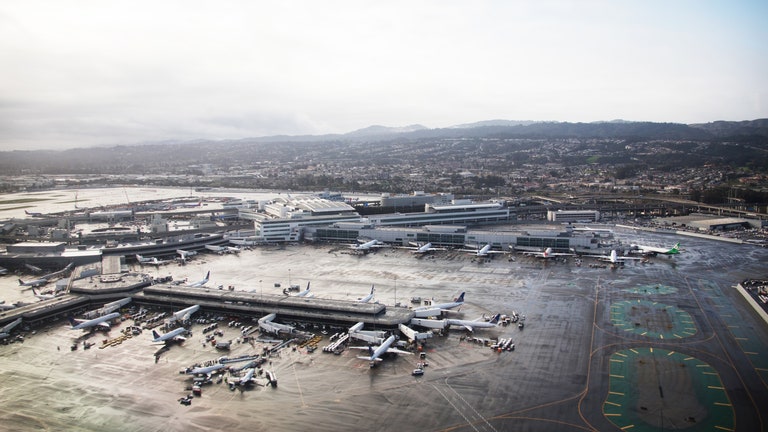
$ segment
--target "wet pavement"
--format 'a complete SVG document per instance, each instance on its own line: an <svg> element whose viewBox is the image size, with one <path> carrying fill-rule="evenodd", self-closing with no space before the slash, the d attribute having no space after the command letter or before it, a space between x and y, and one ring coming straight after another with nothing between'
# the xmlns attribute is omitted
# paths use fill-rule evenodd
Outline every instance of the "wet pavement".
<svg viewBox="0 0 768 432"><path fill-rule="evenodd" d="M372 370L356 349L337 355L288 346L263 366L275 372L279 385L274 389L260 376L253 388L230 390L226 383L206 385L188 407L177 400L190 393L191 380L178 370L224 355L205 341L202 324L192 325L193 336L157 356L148 331L101 350L102 339L116 338L131 320L113 326L109 335L95 334L86 339L96 344L83 351L81 331L71 331L63 321L27 334L25 342L0 346L0 425L11 430L155 431L252 430L437 430L470 431L540 430L553 431L619 430L602 412L609 390L609 358L613 353L635 347L658 347L699 357L717 371L728 395L739 430L765 430L768 419L763 419L757 408L768 399L768 390L756 359L767 356L767 328L732 286L746 278L767 276L768 249L701 239L619 230L615 234L622 242L670 245L679 240L684 251L680 256L652 258L649 263L630 262L618 269L589 268L589 258L580 267L572 260L548 262L516 255L514 262L500 256L481 264L462 252L443 252L417 259L405 249L386 249L364 256L351 255L340 245L264 246L235 255L200 254L186 265L133 268L150 274L198 281L210 270L209 288L226 287L281 297L283 286L310 283L316 297L355 301L376 287L375 301L408 305L412 296L446 302L466 290L466 303L455 316L465 319L515 311L526 316L524 330L513 325L475 332L475 337L514 339L515 351L498 353L465 338L461 329L429 340L426 347L428 366L420 378L410 375L419 360L416 354L388 358ZM662 339L627 331L612 320L612 305L639 299L670 304L690 315L697 330L680 338ZM234 340L228 356L261 352L266 343L236 343L241 330L225 325L230 318L220 324L224 340ZM0 277L0 300L37 300L10 275ZM660 284L671 289L655 296L640 292L635 288ZM323 337L320 348L330 340L318 330L313 331ZM685 430L697 430L694 422Z"/></svg>

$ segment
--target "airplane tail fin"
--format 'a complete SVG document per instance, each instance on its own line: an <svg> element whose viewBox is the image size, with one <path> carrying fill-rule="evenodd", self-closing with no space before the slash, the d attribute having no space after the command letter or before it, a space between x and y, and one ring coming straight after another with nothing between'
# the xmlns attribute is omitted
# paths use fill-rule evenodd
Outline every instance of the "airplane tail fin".
<svg viewBox="0 0 768 432"><path fill-rule="evenodd" d="M374 286L373 284L371 290L370 294L374 294Z"/></svg>
<svg viewBox="0 0 768 432"><path fill-rule="evenodd" d="M496 314L490 321L490 323L494 324L498 324L500 319L501 314Z"/></svg>
<svg viewBox="0 0 768 432"><path fill-rule="evenodd" d="M72 327L74 327L78 324L70 314L67 318Z"/></svg>
<svg viewBox="0 0 768 432"><path fill-rule="evenodd" d="M672 247L671 251L672 253L676 253L679 252L680 244L679 242Z"/></svg>
<svg viewBox="0 0 768 432"><path fill-rule="evenodd" d="M465 292L462 292L459 297L458 296L455 300L455 302L464 302L464 298Z"/></svg>
<svg viewBox="0 0 768 432"><path fill-rule="evenodd" d="M160 336L157 332L156 330L152 330L152 332L154 340L156 340L160 338Z"/></svg>
<svg viewBox="0 0 768 432"><path fill-rule="evenodd" d="M210 276L210 270L209 270L206 275L205 278L205 280L208 280Z"/></svg>
<svg viewBox="0 0 768 432"><path fill-rule="evenodd" d="M25 282L21 279L19 277L18 281L20 286L24 286L25 284Z"/></svg>

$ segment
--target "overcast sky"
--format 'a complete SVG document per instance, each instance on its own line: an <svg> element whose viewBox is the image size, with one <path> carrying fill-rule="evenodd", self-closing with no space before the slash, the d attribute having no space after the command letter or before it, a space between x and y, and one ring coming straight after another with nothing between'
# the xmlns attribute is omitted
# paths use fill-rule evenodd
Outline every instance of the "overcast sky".
<svg viewBox="0 0 768 432"><path fill-rule="evenodd" d="M768 1L647 0L499 1L464 0L352 1L214 1L0 0L0 150L80 147L174 140L239 138L256 136L343 133L372 125L403 126L416 123L433 128L491 119L587 122L613 119L687 123L768 118Z"/></svg>

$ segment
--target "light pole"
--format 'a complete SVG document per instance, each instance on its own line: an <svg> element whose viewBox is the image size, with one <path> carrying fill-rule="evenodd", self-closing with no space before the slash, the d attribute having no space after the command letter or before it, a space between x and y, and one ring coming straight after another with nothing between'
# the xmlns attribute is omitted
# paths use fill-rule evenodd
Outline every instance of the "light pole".
<svg viewBox="0 0 768 432"><path fill-rule="evenodd" d="M394 279L394 294L395 306L397 306L397 276L395 276Z"/></svg>
<svg viewBox="0 0 768 432"><path fill-rule="evenodd" d="M260 296L262 303L263 301L263 289L262 280L259 280L260 288Z"/></svg>
<svg viewBox="0 0 768 432"><path fill-rule="evenodd" d="M288 282L289 288L288 286L289 290L291 286L291 279L290 272L291 274L291 270L289 267L288 272Z"/></svg>

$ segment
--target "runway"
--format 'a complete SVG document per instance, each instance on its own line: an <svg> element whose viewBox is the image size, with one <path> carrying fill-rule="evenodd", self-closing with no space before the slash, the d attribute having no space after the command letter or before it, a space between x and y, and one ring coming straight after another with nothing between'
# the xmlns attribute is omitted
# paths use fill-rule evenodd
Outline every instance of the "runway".
<svg viewBox="0 0 768 432"><path fill-rule="evenodd" d="M555 431L620 430L604 408L610 392L610 359L613 354L631 349L675 351L708 363L721 380L733 414L735 430L767 430L759 409L768 399L768 391L759 359L768 357L768 331L732 286L748 277L766 277L768 250L707 240L616 230L616 236L626 242L665 244L681 241L684 252L672 258L656 257L649 264L629 263L618 269L598 269L568 261L549 262L517 256L514 262L501 257L480 264L461 252L445 252L419 259L404 250L386 249L364 256L349 255L334 245L305 245L256 248L236 255L199 255L188 264L141 269L152 275L195 281L211 270L209 287L228 286L269 295L283 295L274 283L311 285L315 296L352 301L367 294L372 284L376 286L376 300L384 304L407 303L414 296L446 302L464 290L467 302L457 315L465 319L515 311L526 316L524 330L511 326L474 332L479 338L514 338L516 351L498 353L463 338L464 331L451 331L448 336L432 338L427 344L428 365L422 378L410 376L418 357L406 355L386 359L374 370L351 349L339 355L288 348L270 360L280 382L277 388L260 385L245 391L232 391L224 384L211 384L188 407L178 403L190 381L177 371L192 364L216 358L222 354L203 342L202 325L194 325L192 338L160 355L157 364L147 331L110 348L69 351L73 341L83 341L61 321L28 334L25 342L0 347L0 423L12 430L150 431L261 430L366 430L493 431L520 430ZM638 300L669 304L689 315L696 332L678 338L627 330L616 323L611 311L614 305ZM28 291L21 291L13 275L0 277L0 298L10 302L21 299L34 300ZM261 351L262 344L234 344L230 356ZM236 340L240 331L223 325L224 339ZM663 285L665 292L648 294L636 287ZM661 430L657 425L634 423L632 430ZM705 422L686 423L686 430L704 430ZM660 374L661 387L681 378ZM661 309L649 306L643 311L651 317ZM641 406L624 406L626 412L641 412ZM110 331L114 338L130 320ZM659 396L653 404L674 403ZM90 339L98 343L104 336L96 335Z"/></svg>

